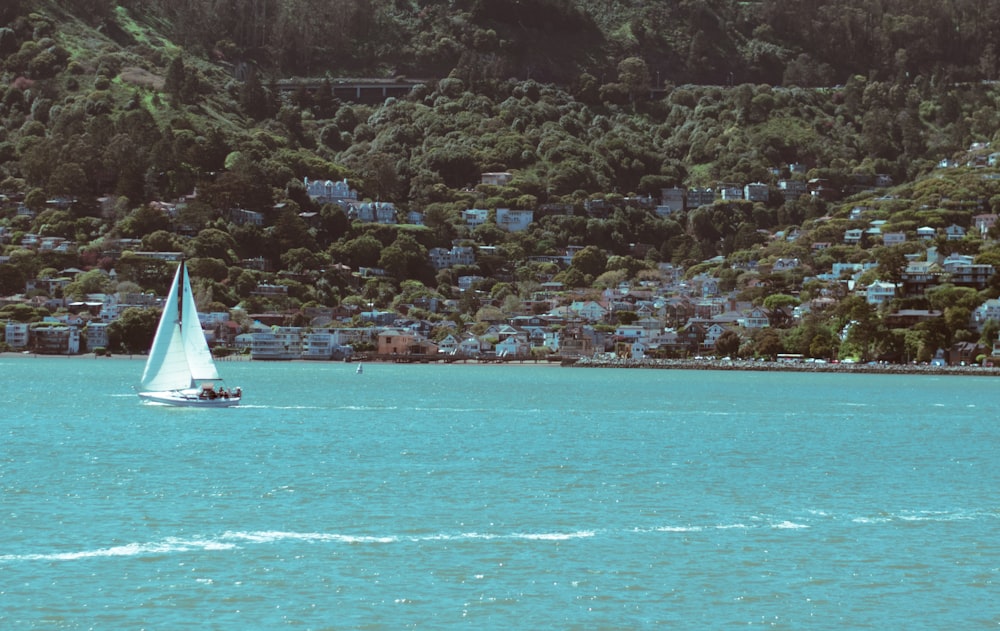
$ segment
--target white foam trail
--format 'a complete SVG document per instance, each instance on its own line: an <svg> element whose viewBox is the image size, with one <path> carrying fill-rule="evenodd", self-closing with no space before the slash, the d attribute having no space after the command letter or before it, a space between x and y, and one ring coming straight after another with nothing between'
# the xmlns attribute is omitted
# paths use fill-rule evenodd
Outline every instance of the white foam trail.
<svg viewBox="0 0 1000 631"><path fill-rule="evenodd" d="M810 527L804 524L800 524L786 520L782 522L770 525L773 529L805 529Z"/></svg>
<svg viewBox="0 0 1000 631"><path fill-rule="evenodd" d="M91 550L68 552L1 555L0 561L70 561L94 558L111 557L124 557L151 556L196 550L213 551L234 549L235 545L213 540L185 540L174 538L168 538L161 542L141 543L133 543Z"/></svg>
<svg viewBox="0 0 1000 631"><path fill-rule="evenodd" d="M96 558L154 556L195 551L221 551L237 549L245 545L264 545L286 541L298 541L310 543L369 544L390 544L402 542L495 540L560 541L594 537L596 532L589 530L566 532L551 532L496 534L470 532L450 535L444 533L410 536L393 536L353 535L334 533L276 531L228 531L214 539L190 539L168 538L159 542L133 543L84 551L0 555L0 562L25 561L73 561Z"/></svg>
<svg viewBox="0 0 1000 631"><path fill-rule="evenodd" d="M250 546L271 544L287 541L352 545L389 545L398 543L500 541L564 541L593 538L602 535L616 536L625 533L694 533L715 530L749 530L767 528L775 530L793 530L813 528L810 524L790 520L772 521L754 517L749 524L740 522L699 525L667 525L649 528L636 528L614 531L585 529L568 531L510 532L503 533L470 531L450 533L444 532L422 534L374 535L272 530L228 531L214 537L189 538L167 537L160 541L131 543L87 550L17 554L0 554L0 562L35 561L74 561L98 558L120 558L158 556L197 551L226 551ZM851 522L858 524L873 524L957 521L1000 518L1000 512L992 510L964 510L945 511L904 511L849 518Z"/></svg>
<svg viewBox="0 0 1000 631"><path fill-rule="evenodd" d="M569 533L523 533L512 535L511 538L516 539L535 540L560 541L583 538L589 538L595 535L594 531L578 531Z"/></svg>
<svg viewBox="0 0 1000 631"><path fill-rule="evenodd" d="M392 543L398 541L398 537L388 536L381 537L371 536L359 536L330 533L304 533L280 531L266 531L234 532L230 531L222 535L222 540L236 540L259 544L272 543L287 540L294 540L310 542L364 543Z"/></svg>
<svg viewBox="0 0 1000 631"><path fill-rule="evenodd" d="M700 532L704 529L699 526L666 526L654 529L659 532Z"/></svg>

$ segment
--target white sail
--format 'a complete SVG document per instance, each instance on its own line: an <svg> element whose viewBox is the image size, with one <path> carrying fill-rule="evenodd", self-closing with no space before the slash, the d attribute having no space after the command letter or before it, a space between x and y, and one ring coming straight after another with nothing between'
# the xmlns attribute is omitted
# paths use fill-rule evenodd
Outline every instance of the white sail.
<svg viewBox="0 0 1000 631"><path fill-rule="evenodd" d="M178 286L182 281L183 267L179 266L168 295L142 377L142 385L146 390L155 391L173 390L191 387L192 381L185 356L179 318L178 301Z"/></svg>
<svg viewBox="0 0 1000 631"><path fill-rule="evenodd" d="M197 317L197 311L185 264L180 263L169 292L142 378L142 387L149 391L165 391L187 389L195 386L197 381L208 381L220 379L209 348Z"/></svg>
<svg viewBox="0 0 1000 631"><path fill-rule="evenodd" d="M183 271L183 301L181 309L182 316L181 331L189 374L191 380L204 381L221 380L218 372L197 315L197 309L185 265L181 264Z"/></svg>

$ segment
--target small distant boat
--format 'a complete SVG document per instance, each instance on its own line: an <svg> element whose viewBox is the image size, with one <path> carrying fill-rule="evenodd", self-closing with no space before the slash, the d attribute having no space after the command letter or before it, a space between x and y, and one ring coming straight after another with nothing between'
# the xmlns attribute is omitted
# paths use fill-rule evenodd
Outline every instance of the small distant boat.
<svg viewBox="0 0 1000 631"><path fill-rule="evenodd" d="M363 372L363 364L359 364L357 367L356 372L358 374L362 374Z"/></svg>
<svg viewBox="0 0 1000 631"><path fill-rule="evenodd" d="M238 405L242 395L240 387L230 391L221 386L221 379L197 316L197 311L185 262L181 261L178 267L160 319L142 378L142 390L137 394L145 402L188 407L229 407Z"/></svg>

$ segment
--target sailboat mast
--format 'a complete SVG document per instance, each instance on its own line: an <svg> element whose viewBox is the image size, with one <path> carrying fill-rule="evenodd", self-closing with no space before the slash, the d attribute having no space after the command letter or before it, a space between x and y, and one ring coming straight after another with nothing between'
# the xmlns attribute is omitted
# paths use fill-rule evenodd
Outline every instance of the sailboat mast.
<svg viewBox="0 0 1000 631"><path fill-rule="evenodd" d="M177 283L178 293L177 297L178 313L178 323L181 329L183 329L184 315L183 311L184 301L185 268L185 262L182 258L179 265L178 278L179 282Z"/></svg>

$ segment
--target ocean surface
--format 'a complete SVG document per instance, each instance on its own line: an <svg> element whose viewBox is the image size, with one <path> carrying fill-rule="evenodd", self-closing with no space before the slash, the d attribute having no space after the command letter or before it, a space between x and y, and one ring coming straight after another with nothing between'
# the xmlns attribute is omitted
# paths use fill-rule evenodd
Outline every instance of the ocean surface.
<svg viewBox="0 0 1000 631"><path fill-rule="evenodd" d="M231 362L219 364L229 386L243 386L244 405L234 409L194 410L143 405L132 391L143 368L139 359L0 358L0 629L581 629L766 627L776 629L996 629L1000 624L1000 381L993 378L599 369L525 365L366 365L362 375L351 364Z"/></svg>

